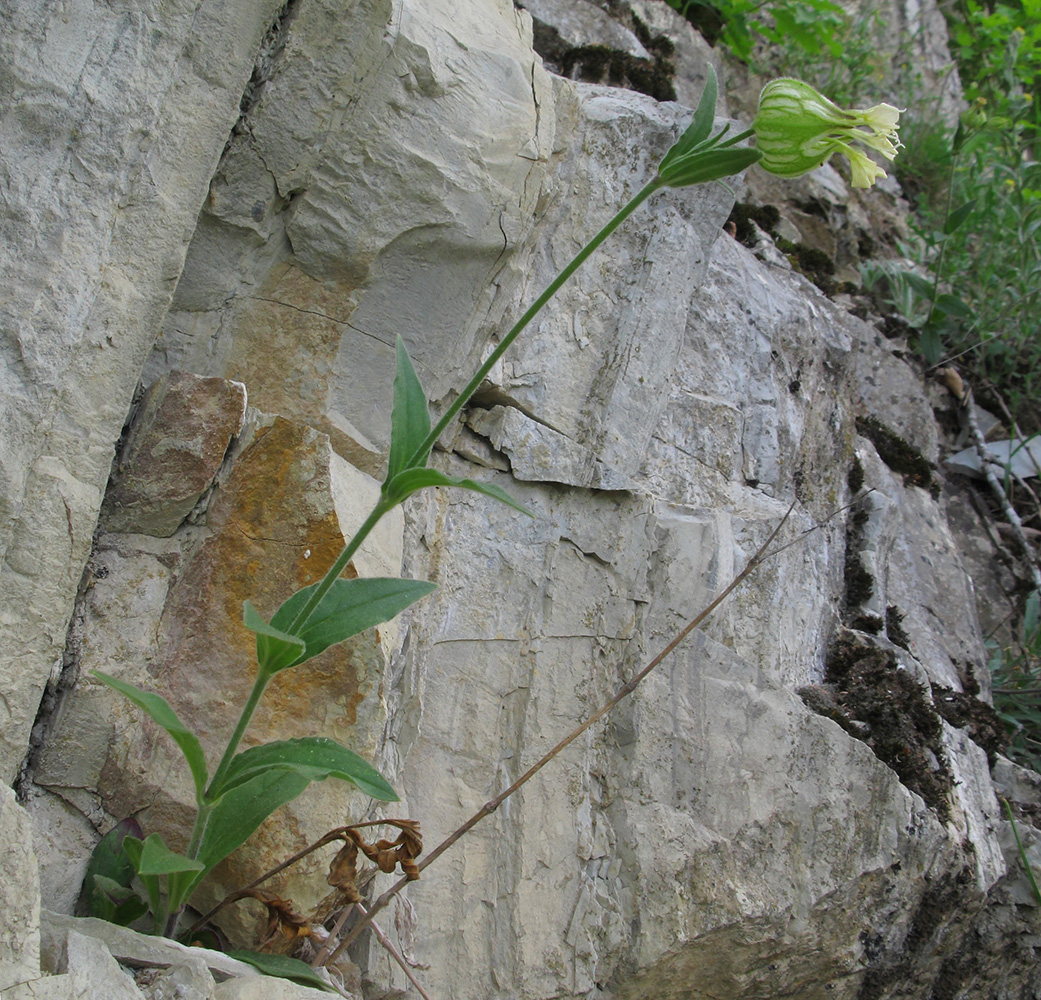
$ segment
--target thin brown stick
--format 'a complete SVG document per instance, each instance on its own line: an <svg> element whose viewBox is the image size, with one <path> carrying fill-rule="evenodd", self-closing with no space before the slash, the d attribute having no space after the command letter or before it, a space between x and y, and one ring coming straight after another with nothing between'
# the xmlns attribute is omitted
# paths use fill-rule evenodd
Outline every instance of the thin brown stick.
<svg viewBox="0 0 1041 1000"><path fill-rule="evenodd" d="M340 915L335 922L329 936L320 949L311 963L312 967L319 967L325 964L334 944L343 928L345 923L356 904L350 903L344 906Z"/></svg>
<svg viewBox="0 0 1041 1000"><path fill-rule="evenodd" d="M973 410L973 399L971 390L966 390L962 403L962 413L971 435L979 460L981 473L1001 507L1006 519L1011 527L1012 533L1024 561L1034 589L1041 591L1041 571L1038 566L1036 555L1024 533L1021 520L991 467L992 463L1001 465L989 451Z"/></svg>
<svg viewBox="0 0 1041 1000"><path fill-rule="evenodd" d="M317 841L292 856L274 868L263 874L246 886L227 895L189 928L185 934L186 938L195 933L225 906L246 896L250 891L281 872L314 851L336 840L344 840L344 831L350 827L342 827L329 832ZM355 824L355 826L376 825L368 822L367 824Z"/></svg>
<svg viewBox="0 0 1041 1000"><path fill-rule="evenodd" d="M347 831L382 825L396 825L401 821L378 819L335 828L327 833L317 841L293 855L279 865L263 874L244 887L227 895L189 928L185 936L193 935L225 906L247 896L250 891L318 849L334 841L347 839Z"/></svg>
<svg viewBox="0 0 1041 1000"><path fill-rule="evenodd" d="M416 989L425 1000L431 999L405 961L372 917L371 912L367 910L359 903L355 905L364 918L368 919L378 940L402 969L407 977Z"/></svg>
<svg viewBox="0 0 1041 1000"><path fill-rule="evenodd" d="M764 543L749 560L737 576L656 656L636 675L620 687L611 699L541 758L504 791L490 801L418 863L417 868L421 872L485 817L496 811L500 805L555 757L632 692L652 670L656 667L736 589L767 557L769 549L794 509L794 500L783 517ZM385 907L408 883L410 879L402 878L382 894L331 955L329 961L334 961L357 937L376 913Z"/></svg>

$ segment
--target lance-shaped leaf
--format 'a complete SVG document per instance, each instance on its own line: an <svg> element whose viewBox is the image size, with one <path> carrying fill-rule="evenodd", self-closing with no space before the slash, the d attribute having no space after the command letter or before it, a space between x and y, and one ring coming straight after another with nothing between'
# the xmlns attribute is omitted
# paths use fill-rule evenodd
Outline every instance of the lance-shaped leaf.
<svg viewBox="0 0 1041 1000"><path fill-rule="evenodd" d="M955 232L969 217L975 209L976 199L973 199L950 212L944 224L943 231L945 235L949 235Z"/></svg>
<svg viewBox="0 0 1041 1000"><path fill-rule="evenodd" d="M92 674L142 709L159 725L169 733L181 749L188 763L195 785L197 801L201 803L208 777L204 752L198 739L180 720L171 706L161 696L143 691L135 686L95 670Z"/></svg>
<svg viewBox="0 0 1041 1000"><path fill-rule="evenodd" d="M693 152L687 155L678 157L667 166L659 169L659 176L664 183L671 187L679 187L702 183L737 174L762 158L763 154L757 149L741 147L733 147Z"/></svg>
<svg viewBox="0 0 1041 1000"><path fill-rule="evenodd" d="M105 876L95 875L91 879L93 889L89 897L89 915L103 919L110 923L126 927L149 912L149 903L140 897L134 889Z"/></svg>
<svg viewBox="0 0 1041 1000"><path fill-rule="evenodd" d="M126 839L127 848L138 874L144 876L151 875L158 876L190 871L195 872L201 871L204 867L202 863L173 851L167 846L158 834L152 834L142 842L130 837Z"/></svg>
<svg viewBox="0 0 1041 1000"><path fill-rule="evenodd" d="M248 839L268 816L282 805L296 798L309 784L308 778L288 768L277 768L261 772L237 787L226 792L212 809L207 821L198 853L198 860L204 864L202 871L176 884L176 897L174 884L171 879L170 904L171 911L186 899L211 869Z"/></svg>
<svg viewBox="0 0 1041 1000"><path fill-rule="evenodd" d="M245 626L257 635L257 659L261 671L270 675L301 661L306 648L303 640L267 623L247 599L243 605L243 618Z"/></svg>
<svg viewBox="0 0 1041 1000"><path fill-rule="evenodd" d="M124 838L129 835L141 838L142 831L135 818L130 817L122 820L102 837L92 851L84 877L83 888L79 906L88 906L91 916L104 916L94 908L96 878L129 890L134 876L134 868L123 847ZM106 894L115 897L107 889Z"/></svg>
<svg viewBox="0 0 1041 1000"><path fill-rule="evenodd" d="M691 123L680 138L669 150L659 166L659 175L664 178L664 170L680 157L688 153L708 138L714 121L718 92L718 83L714 69L710 65L708 79Z"/></svg>
<svg viewBox="0 0 1041 1000"><path fill-rule="evenodd" d="M158 919L161 903L160 876L167 876L171 908L179 909L184 897L175 899L175 886L179 883L185 883L193 878L204 876L203 864L199 861L181 855L169 849L158 834L152 834L144 841L129 835L124 840L124 848L148 893L151 909Z"/></svg>
<svg viewBox="0 0 1041 1000"><path fill-rule="evenodd" d="M159 877L153 874L138 872L140 879L146 890L149 899L150 909L156 917L157 928L161 906L161 893ZM144 848L144 842L139 838L129 835L124 839L123 846L136 871L140 864Z"/></svg>
<svg viewBox="0 0 1041 1000"><path fill-rule="evenodd" d="M393 578L363 578L351 580L337 579L319 603L296 639L300 644L296 658L283 663L278 669L296 665L315 656L330 646L358 634L371 627L388 621L417 600L436 589L436 585L428 582ZM284 635L281 629L289 628L318 585L314 584L293 594L276 612L268 629Z"/></svg>
<svg viewBox="0 0 1041 1000"><path fill-rule="evenodd" d="M259 774L274 768L288 768L311 780L323 780L328 777L335 777L352 783L371 797L384 801L396 801L398 797L393 789L380 773L361 757L330 739L319 737L310 737L276 742L251 748L237 755L233 760L221 789L216 790L217 795L225 794Z"/></svg>
<svg viewBox="0 0 1041 1000"><path fill-rule="evenodd" d="M423 390L401 337L397 336L396 345L396 373L394 381L391 423L391 437L388 460L388 469L384 487L400 472L405 469L430 431L431 427L428 404ZM422 468L430 451L416 457L415 464Z"/></svg>
<svg viewBox="0 0 1041 1000"><path fill-rule="evenodd" d="M253 966L266 975L286 979L301 985L329 992L336 992L315 971L312 967L302 960L283 955L260 953L242 950L230 950L225 953L230 957L237 959Z"/></svg>
<svg viewBox="0 0 1041 1000"><path fill-rule="evenodd" d="M411 468L400 473L387 485L386 494L396 502L400 502L419 489L435 486L442 487L457 487L481 493L494 498L527 515L534 517L533 513L498 486L465 478L450 477L432 468Z"/></svg>

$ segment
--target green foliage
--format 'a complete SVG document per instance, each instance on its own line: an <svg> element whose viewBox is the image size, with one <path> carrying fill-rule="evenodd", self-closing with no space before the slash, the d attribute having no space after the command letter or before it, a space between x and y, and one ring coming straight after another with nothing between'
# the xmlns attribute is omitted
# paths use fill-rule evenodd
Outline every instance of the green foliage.
<svg viewBox="0 0 1041 1000"><path fill-rule="evenodd" d="M1041 74L1041 0L1015 0L1011 3L981 3L977 0L962 0L948 12L952 52L957 61L967 97L971 101L984 100L989 114L1009 115L1006 100L1024 97L1029 107L1022 116L1036 129L1041 123L1041 96L1038 85Z"/></svg>
<svg viewBox="0 0 1041 1000"><path fill-rule="evenodd" d="M353 783L363 792L380 801L396 801L399 797L378 771L357 755L329 739L320 737L309 737L264 744L248 749L234 758L225 778L222 794L227 794L258 775L274 768L282 768L295 772L311 781L323 780L331 776Z"/></svg>
<svg viewBox="0 0 1041 1000"><path fill-rule="evenodd" d="M671 187L680 187L703 183L736 174L762 158L762 153L756 149L735 147L735 143L746 137L748 133L723 141L729 129L729 124L713 137L711 133L714 122L718 91L718 82L714 70L710 66L708 79L691 123L677 142L673 145L659 164L658 177L661 183Z"/></svg>
<svg viewBox="0 0 1041 1000"><path fill-rule="evenodd" d="M1007 755L1022 765L1041 771L1041 620L1038 591L1033 591L1026 600L1017 641L1005 648L992 641L987 641L991 651L989 666L992 674L994 707L1009 731L1010 739Z"/></svg>
<svg viewBox="0 0 1041 1000"><path fill-rule="evenodd" d="M391 578L368 578L351 580L337 579L316 606L305 624L295 635L286 638L298 644L299 655L284 667L295 666L310 659L332 646L392 618L416 601L432 592L437 586L428 582ZM277 631L291 628L296 617L317 589L317 583L296 592L275 613L267 629ZM270 637L259 632L248 621L246 626L258 632L258 662L264 663L262 659Z"/></svg>
<svg viewBox="0 0 1041 1000"><path fill-rule="evenodd" d="M852 15L830 0L693 0L666 0L670 5L696 26L711 44L722 43L740 60L764 76L796 76L813 85L841 105L853 104L863 95L870 80L880 78L884 69L875 36L883 29L879 15L873 11Z"/></svg>
<svg viewBox="0 0 1041 1000"><path fill-rule="evenodd" d="M135 869L123 847L125 838L129 836L139 837L142 831L136 820L128 817L111 829L99 842L90 858L84 880L83 900L88 914L122 926L130 925L148 912L149 906L133 886Z"/></svg>
<svg viewBox="0 0 1041 1000"><path fill-rule="evenodd" d="M917 212L910 221L916 238L899 249L917 267L871 261L862 267L866 287L873 288L884 277L887 303L917 334L916 345L930 365L957 357L977 386L998 391L1025 432L1041 427L1041 345L1037 337L1037 318L1041 309L1041 166L1031 158L1030 146L1035 130L1001 117L970 133L963 128L942 138L934 125L926 127L926 143L934 158L926 176L915 172L915 161L897 161L901 180L917 193ZM936 164L942 164L946 174L944 185L936 186ZM916 126L906 129L909 144L915 143ZM1026 111L1025 102L1007 104L1012 110ZM922 278L921 270L932 272L929 279Z"/></svg>
<svg viewBox="0 0 1041 1000"><path fill-rule="evenodd" d="M336 992L305 962L288 956L240 950L230 950L226 953L231 957L251 965L266 975L287 979L301 985L328 992Z"/></svg>
<svg viewBox="0 0 1041 1000"><path fill-rule="evenodd" d="M162 697L141 690L132 685L98 671L92 671L94 676L116 690L147 713L156 723L166 730L182 750L190 769L195 786L197 801L201 802L208 775L204 752L198 739L180 720L170 705Z"/></svg>

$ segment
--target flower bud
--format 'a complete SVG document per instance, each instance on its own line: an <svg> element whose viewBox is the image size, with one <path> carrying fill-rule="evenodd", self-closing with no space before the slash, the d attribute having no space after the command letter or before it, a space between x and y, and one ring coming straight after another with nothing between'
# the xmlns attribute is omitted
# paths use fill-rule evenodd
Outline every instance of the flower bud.
<svg viewBox="0 0 1041 1000"><path fill-rule="evenodd" d="M879 152L892 161L901 145L897 136L900 110L888 104L881 104L866 110L843 110L809 85L795 79L783 78L772 81L763 89L753 127L756 137L756 148L764 154L758 165L771 172L785 176L797 176L821 166L835 153L846 154L852 165L852 186L866 188L887 174L852 143L856 143Z"/></svg>

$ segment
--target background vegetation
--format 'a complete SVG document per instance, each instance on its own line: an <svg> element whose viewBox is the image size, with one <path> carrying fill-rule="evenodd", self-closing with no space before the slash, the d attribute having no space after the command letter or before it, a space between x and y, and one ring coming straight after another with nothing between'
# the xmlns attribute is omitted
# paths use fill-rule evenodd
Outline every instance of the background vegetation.
<svg viewBox="0 0 1041 1000"><path fill-rule="evenodd" d="M946 125L936 106L917 92L913 73L905 75L907 93L895 95L906 110L900 134L906 146L895 163L896 173L911 207L909 239L898 242L894 258L861 262L864 284L907 337L926 369L954 368L978 400L1003 422L997 432L1017 441L1041 432L1041 163L1041 0L953 0L941 6L948 21L951 51L969 106L956 128ZM828 0L667 0L707 37L761 75L795 75L815 85L840 105L855 106L878 101L872 90L882 75L877 39L882 18L870 0L848 10ZM1019 621L1006 624L1006 641L989 640L995 706L1010 732L1009 755L1041 771L1041 631L1036 584L1024 586ZM999 518L1012 506L1028 532L1041 530L1041 504L1029 483L1006 475L1003 484L1010 498ZM902 40L908 53L913 39Z"/></svg>

